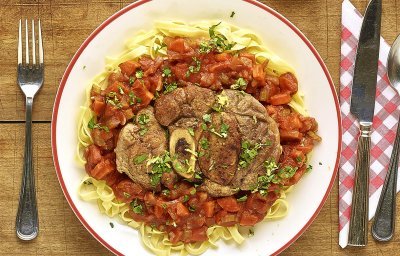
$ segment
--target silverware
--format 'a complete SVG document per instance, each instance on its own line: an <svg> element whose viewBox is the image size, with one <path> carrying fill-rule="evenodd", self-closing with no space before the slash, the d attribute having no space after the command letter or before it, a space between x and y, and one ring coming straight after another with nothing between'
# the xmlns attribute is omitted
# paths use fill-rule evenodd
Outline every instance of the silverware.
<svg viewBox="0 0 400 256"><path fill-rule="evenodd" d="M378 63L380 39L380 33L382 5L381 0L371 0L366 10L360 34L355 64L351 100L351 105L350 112L358 119L360 126L360 136L358 142L356 167L355 170L355 184L353 190L352 204L350 220L350 227L348 241L348 245L355 246L365 246L367 243L368 219L368 198L370 159L370 151L371 131L374 112Z"/></svg>
<svg viewBox="0 0 400 256"><path fill-rule="evenodd" d="M400 142L400 126L398 123L396 136L390 161L388 170L382 190L372 227L372 236L378 241L388 241L392 239L395 229L396 196L397 179L398 171L398 158ZM400 37L399 35L393 44L389 53L387 66L388 72L388 77L391 84L397 91L400 95Z"/></svg>
<svg viewBox="0 0 400 256"><path fill-rule="evenodd" d="M22 23L20 19L19 26L18 51L18 83L26 98L26 114L25 137L25 145L23 173L18 210L16 220L16 232L18 237L23 240L32 240L37 236L39 229L38 224L38 215L36 199L34 173L32 157L32 140L31 136L32 114L32 108L34 96L39 90L43 84L44 76L43 49L40 19L38 23L38 42L36 47L35 26L33 19L32 22L32 32L31 36L32 50L32 56L29 55L29 50L28 21L25 19L25 61L23 61L22 36ZM36 48L37 46L38 50L38 59L36 55Z"/></svg>

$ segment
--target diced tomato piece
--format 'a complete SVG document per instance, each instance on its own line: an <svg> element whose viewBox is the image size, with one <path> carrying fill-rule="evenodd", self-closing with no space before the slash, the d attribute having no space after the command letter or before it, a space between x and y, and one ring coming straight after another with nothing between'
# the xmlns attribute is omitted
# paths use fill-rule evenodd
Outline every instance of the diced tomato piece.
<svg viewBox="0 0 400 256"><path fill-rule="evenodd" d="M111 73L108 78L108 85L111 85L115 83L116 82L127 82L129 81L129 77L125 76L120 72L113 72L115 73Z"/></svg>
<svg viewBox="0 0 400 256"><path fill-rule="evenodd" d="M181 229L175 229L173 230L168 233L169 239L172 244L175 244L181 241L182 240L183 232Z"/></svg>
<svg viewBox="0 0 400 256"><path fill-rule="evenodd" d="M190 214L189 211L185 205L182 204L184 203L178 202L176 205L177 215L180 217L186 217Z"/></svg>
<svg viewBox="0 0 400 256"><path fill-rule="evenodd" d="M220 62L222 61L226 61L230 59L231 57L231 55L227 53L219 53L221 54L216 54L215 56L215 60Z"/></svg>
<svg viewBox="0 0 400 256"><path fill-rule="evenodd" d="M277 94L270 97L270 103L273 105L279 105L288 104L291 100L291 96L289 94L283 93L281 94Z"/></svg>
<svg viewBox="0 0 400 256"><path fill-rule="evenodd" d="M168 50L174 51L179 53L183 53L187 52L189 47L187 45L185 41L185 39L181 38L177 38L175 39L170 41L168 46L168 42L167 44Z"/></svg>
<svg viewBox="0 0 400 256"><path fill-rule="evenodd" d="M218 62L209 66L209 72L227 72L232 70L232 67L231 62L227 61L223 61L225 62Z"/></svg>
<svg viewBox="0 0 400 256"><path fill-rule="evenodd" d="M208 237L206 231L207 231L207 227L204 226L196 229L192 229L191 242L197 242L204 241L208 240Z"/></svg>
<svg viewBox="0 0 400 256"><path fill-rule="evenodd" d="M302 167L298 169L294 175L294 176L284 183L284 185L289 186L296 184L301 178L304 174L306 171L306 165L303 165Z"/></svg>
<svg viewBox="0 0 400 256"><path fill-rule="evenodd" d="M293 130L282 130L284 129L280 130L280 137L282 141L299 141L301 140L303 136L299 131Z"/></svg>
<svg viewBox="0 0 400 256"><path fill-rule="evenodd" d="M267 202L267 196L263 196L259 194L261 193L251 193L248 197L248 198L246 202L246 208L252 210L254 210L259 213L264 213L268 210L269 206L269 205Z"/></svg>
<svg viewBox="0 0 400 256"><path fill-rule="evenodd" d="M164 213L164 208L162 206L156 205L154 207L154 215L158 218L156 219L161 219L161 218Z"/></svg>
<svg viewBox="0 0 400 256"><path fill-rule="evenodd" d="M104 102L104 97L100 96L94 96L93 103L92 101L91 109L94 111L97 116L99 116L104 112L106 105L105 100Z"/></svg>
<svg viewBox="0 0 400 256"><path fill-rule="evenodd" d="M279 84L283 92L284 91L288 92L291 94L297 92L298 88L298 84L297 80L293 74L289 72L288 73L282 74L279 78Z"/></svg>
<svg viewBox="0 0 400 256"><path fill-rule="evenodd" d="M265 73L261 64L255 64L253 67L253 78L259 82L264 82Z"/></svg>
<svg viewBox="0 0 400 256"><path fill-rule="evenodd" d="M132 87L132 90L137 97L141 99L141 106L145 106L149 105L149 104L154 97L154 96L145 86L143 82L139 79L137 79L134 83Z"/></svg>
<svg viewBox="0 0 400 256"><path fill-rule="evenodd" d="M236 212L240 209L237 201L234 197L230 196L226 197L219 198L218 197L217 202L225 211L230 212Z"/></svg>
<svg viewBox="0 0 400 256"><path fill-rule="evenodd" d="M138 62L130 60L129 60L120 64L119 67L121 70L122 74L124 74L129 77L140 67L140 64Z"/></svg>
<svg viewBox="0 0 400 256"><path fill-rule="evenodd" d="M144 201L146 202L146 205L151 206L153 206L157 204L157 200L154 194L152 193L154 192L147 192L144 197Z"/></svg>
<svg viewBox="0 0 400 256"><path fill-rule="evenodd" d="M234 213L229 213L223 210L217 213L215 217L217 225L226 226L224 227L232 226L238 223L237 219L237 215Z"/></svg>
<svg viewBox="0 0 400 256"><path fill-rule="evenodd" d="M107 159L105 160L102 159L91 171L91 176L95 178L100 180L115 170L115 164L111 161Z"/></svg>
<svg viewBox="0 0 400 256"><path fill-rule="evenodd" d="M132 201L132 200L136 198L143 199L145 191L143 187L129 179L125 179L121 181L115 186L115 187L114 191L118 200L128 203Z"/></svg>
<svg viewBox="0 0 400 256"><path fill-rule="evenodd" d="M267 86L265 86L261 88L260 91L259 97L259 101L266 102L268 99L268 91L269 91Z"/></svg>
<svg viewBox="0 0 400 256"><path fill-rule="evenodd" d="M115 170L105 177L103 180L105 180L107 185L111 187L112 187L116 184L121 180L125 178L126 176L123 174L122 174L116 170ZM141 199L143 199L142 197Z"/></svg>
<svg viewBox="0 0 400 256"><path fill-rule="evenodd" d="M113 133L105 131L104 130L95 128L95 129L92 130L92 133L91 133L94 144L102 148L103 148L107 149L106 145L107 147L106 141L110 140L113 136Z"/></svg>
<svg viewBox="0 0 400 256"><path fill-rule="evenodd" d="M258 217L254 215L253 215L248 211L244 211L241 216L239 224L242 226L254 226L258 221Z"/></svg>
<svg viewBox="0 0 400 256"><path fill-rule="evenodd" d="M100 148L93 144L86 148L85 155L88 164L94 166L101 161L102 155L101 157L101 152Z"/></svg>
<svg viewBox="0 0 400 256"><path fill-rule="evenodd" d="M208 201L204 203L203 206L205 216L208 218L212 217L214 215L215 201Z"/></svg>

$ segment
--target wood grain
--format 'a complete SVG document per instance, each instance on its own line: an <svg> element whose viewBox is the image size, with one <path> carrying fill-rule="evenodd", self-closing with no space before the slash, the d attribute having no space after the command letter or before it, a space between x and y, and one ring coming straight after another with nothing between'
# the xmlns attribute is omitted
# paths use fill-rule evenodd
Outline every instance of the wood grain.
<svg viewBox="0 0 400 256"><path fill-rule="evenodd" d="M5 0L0 6L0 76L2 87L0 91L0 163L2 186L0 197L0 255L112 255L87 232L72 212L63 195L58 182L52 160L50 141L50 122L55 94L64 71L73 55L86 37L103 21L112 14L127 5L131 1L105 0L92 1L76 0L72 1L52 0ZM34 18L41 18L43 26L45 49L45 84L35 100L34 121L48 122L34 124L34 166L36 174L40 224L40 235L35 241L22 242L16 238L14 227L21 178L23 154L24 124L19 122L24 119L24 98L16 84L16 69L17 23L20 18ZM261 0L266 4L280 12L296 25L310 40L318 50L328 67L336 85L339 85L340 29L341 1L335 0ZM395 239L389 243L375 243L370 235L367 248L353 248L341 249L338 245L338 186L336 182L332 192L317 218L305 233L281 255L396 255L400 246L400 225L397 225ZM400 32L400 0L383 1L382 35L390 44ZM352 0L356 7L363 12L368 0ZM398 212L400 212L400 200L398 200ZM399 214L397 220L398 224L400 220Z"/></svg>

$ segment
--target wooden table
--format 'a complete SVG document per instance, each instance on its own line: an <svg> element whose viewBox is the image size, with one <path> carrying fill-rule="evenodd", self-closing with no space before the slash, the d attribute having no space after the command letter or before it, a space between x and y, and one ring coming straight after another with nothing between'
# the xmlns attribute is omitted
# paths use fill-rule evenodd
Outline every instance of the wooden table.
<svg viewBox="0 0 400 256"><path fill-rule="evenodd" d="M76 50L93 29L112 14L127 5L130 1L116 0L85 1L81 0L68 1L54 0L7 0L0 3L0 78L1 83L0 96L0 168L1 172L0 215L0 254L43 255L110 255L110 253L89 234L74 215L64 197L60 188L53 165L50 141L50 123L54 98L61 78L66 67ZM34 241L22 242L16 237L14 227L20 186L23 157L24 125L24 98L16 83L16 71L17 23L20 18L32 18L40 17L43 25L45 48L45 84L35 100L33 134L34 165L36 176L40 223L40 234ZM341 0L263 0L263 2L280 12L300 28L316 47L327 65L336 84L339 82ZM287 255L314 255L347 254L392 255L399 254L400 244L400 225L397 226L396 235L392 242L384 244L376 243L370 236L368 247L358 249L350 248L343 250L338 246L338 187L337 182L325 205L315 221L301 237L282 254ZM400 0L384 0L382 31L384 37L390 44L400 32ZM363 11L368 0L352 0L356 7ZM396 220L400 223L400 214Z"/></svg>

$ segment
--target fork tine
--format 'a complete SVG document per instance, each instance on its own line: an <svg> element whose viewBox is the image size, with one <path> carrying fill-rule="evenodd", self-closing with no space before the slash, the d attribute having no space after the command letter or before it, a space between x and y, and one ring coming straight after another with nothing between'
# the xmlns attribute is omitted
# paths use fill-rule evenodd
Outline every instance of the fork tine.
<svg viewBox="0 0 400 256"><path fill-rule="evenodd" d="M26 30L25 37L26 41L25 44L26 50L26 54L25 58L26 60L26 64L29 64L29 48L28 44L29 46L28 30L28 23L26 18L25 22L26 20L25 25Z"/></svg>
<svg viewBox="0 0 400 256"><path fill-rule="evenodd" d="M38 37L39 35L38 42L39 58L39 63L42 64L43 64L43 46L42 37L41 26L41 22L39 18L38 25Z"/></svg>
<svg viewBox="0 0 400 256"><path fill-rule="evenodd" d="M34 20L32 20L32 64L35 65L36 65L36 51L35 46L36 42L35 37L35 29Z"/></svg>
<svg viewBox="0 0 400 256"><path fill-rule="evenodd" d="M22 64L22 36L21 29L22 23L20 18L19 23L18 40L18 64Z"/></svg>

